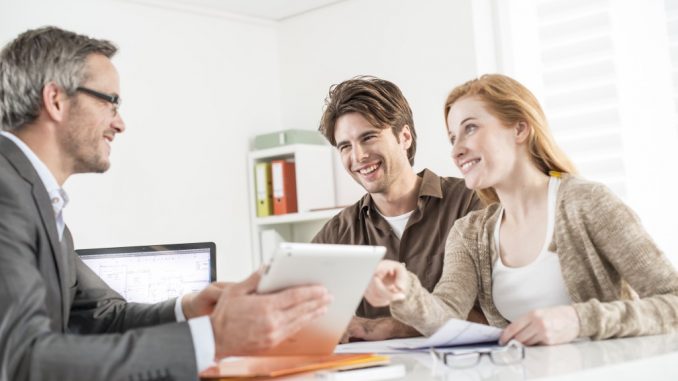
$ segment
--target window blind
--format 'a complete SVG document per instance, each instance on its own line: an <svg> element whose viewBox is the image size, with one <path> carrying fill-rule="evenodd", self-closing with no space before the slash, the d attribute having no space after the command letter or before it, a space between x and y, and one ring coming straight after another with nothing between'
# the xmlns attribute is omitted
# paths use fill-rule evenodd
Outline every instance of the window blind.
<svg viewBox="0 0 678 381"><path fill-rule="evenodd" d="M678 0L665 0L665 7L667 22L667 30L668 34L670 55L672 70L674 101L674 106L677 113L678 113ZM676 127L678 130L678 123Z"/></svg>
<svg viewBox="0 0 678 381"><path fill-rule="evenodd" d="M542 70L540 74L543 85L542 102L556 140L573 161L582 175L604 183L622 198L626 195L624 154L614 56L614 43L607 0L536 0L538 45Z"/></svg>

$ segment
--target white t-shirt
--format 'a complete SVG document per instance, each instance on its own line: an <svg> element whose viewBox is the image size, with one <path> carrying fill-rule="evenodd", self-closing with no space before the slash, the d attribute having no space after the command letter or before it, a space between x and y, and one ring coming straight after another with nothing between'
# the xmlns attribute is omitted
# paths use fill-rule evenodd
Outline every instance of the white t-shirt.
<svg viewBox="0 0 678 381"><path fill-rule="evenodd" d="M410 217L414 211L414 210L401 215L389 217L390 216L385 216L379 212L379 213L389 224L398 238L401 239L403 233L408 222Z"/></svg>
<svg viewBox="0 0 678 381"><path fill-rule="evenodd" d="M522 267L508 267L504 265L499 255L493 266L492 275L492 293L494 303L500 313L509 321L513 321L531 311L536 309L561 305L568 305L572 303L567 290L562 274L559 259L557 254L548 250L554 232L556 200L560 179L551 176L548 187L547 228L543 247L536 259L532 262ZM494 231L497 253L499 253L499 232L504 211L502 209Z"/></svg>

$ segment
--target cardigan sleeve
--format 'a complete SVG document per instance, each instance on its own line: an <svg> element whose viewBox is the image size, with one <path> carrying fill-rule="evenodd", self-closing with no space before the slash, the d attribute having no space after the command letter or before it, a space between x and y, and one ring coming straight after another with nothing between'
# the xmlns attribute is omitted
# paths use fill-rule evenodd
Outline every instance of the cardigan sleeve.
<svg viewBox="0 0 678 381"><path fill-rule="evenodd" d="M392 303L390 307L392 316L406 324L411 326L428 337L451 318L466 319L474 304L478 290L478 284L475 266L469 246L467 230L462 234L463 228L458 227L467 219L459 219L450 231L446 243L443 271L440 279L431 294L424 288L415 274L408 272L408 291L405 300Z"/></svg>
<svg viewBox="0 0 678 381"><path fill-rule="evenodd" d="M604 302L594 299L574 305L580 320L580 337L590 337L595 339L658 334L678 329L678 275L674 267L653 241L643 227L634 212L604 186L596 184L586 192L586 209L580 210L580 216L585 223L584 227L598 255L606 262L638 293L639 299Z"/></svg>

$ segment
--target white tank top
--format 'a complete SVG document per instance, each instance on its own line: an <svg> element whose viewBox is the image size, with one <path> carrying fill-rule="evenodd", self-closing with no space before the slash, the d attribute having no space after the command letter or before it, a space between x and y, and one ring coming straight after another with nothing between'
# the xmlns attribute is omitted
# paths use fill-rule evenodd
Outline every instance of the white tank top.
<svg viewBox="0 0 678 381"><path fill-rule="evenodd" d="M531 311L536 309L561 305L572 304L562 274L559 259L557 254L548 250L553 236L555 217L556 200L560 179L551 176L548 187L547 224L546 235L543 247L540 253L534 261L522 267L508 267L504 265L499 254L493 266L492 275L492 291L494 304L503 317L509 321L513 321ZM500 215L495 226L494 236L497 253L499 253L499 232L504 211L502 207Z"/></svg>

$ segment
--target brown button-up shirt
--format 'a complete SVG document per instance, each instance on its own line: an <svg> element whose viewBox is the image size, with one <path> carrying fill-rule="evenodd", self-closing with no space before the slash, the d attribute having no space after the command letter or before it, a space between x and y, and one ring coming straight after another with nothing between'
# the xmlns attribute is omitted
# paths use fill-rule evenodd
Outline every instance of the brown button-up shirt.
<svg viewBox="0 0 678 381"><path fill-rule="evenodd" d="M481 203L473 191L466 188L463 179L438 176L430 170L425 169L417 175L423 178L419 190L417 206L408 221L400 240L387 221L378 213L376 206L369 193L364 196L355 204L346 208L326 223L318 234L311 241L317 243L368 245L380 245L388 248L384 259L390 259L405 263L407 269L417 275L421 283L427 290L432 291L442 273L445 243L449 232L455 221L468 213L481 207ZM363 300L355 313L359 316L371 318L390 316L389 308L375 308Z"/></svg>

